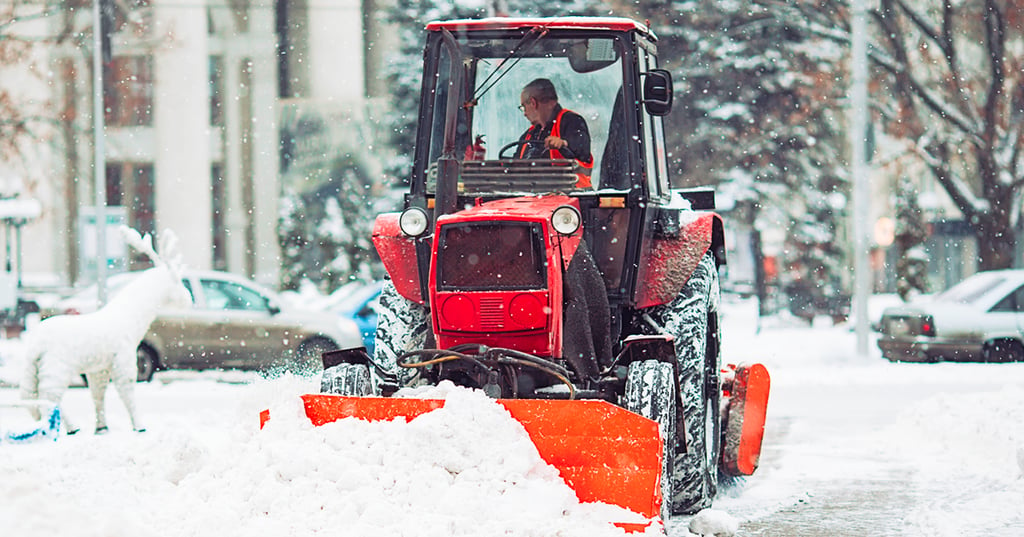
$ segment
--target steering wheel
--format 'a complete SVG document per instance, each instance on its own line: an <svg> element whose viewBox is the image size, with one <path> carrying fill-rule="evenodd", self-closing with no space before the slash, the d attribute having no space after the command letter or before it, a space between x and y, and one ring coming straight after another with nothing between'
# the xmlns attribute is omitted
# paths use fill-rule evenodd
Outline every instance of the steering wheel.
<svg viewBox="0 0 1024 537"><path fill-rule="evenodd" d="M544 142L543 140L518 140L503 146L498 152L498 159L510 159L514 157L510 156L505 156L504 153L511 148L516 148L516 153L518 153L520 147L534 144L543 146Z"/></svg>
<svg viewBox="0 0 1024 537"><path fill-rule="evenodd" d="M514 147L518 149L520 147L533 144L544 145L544 140L520 140L504 145L498 152L498 159L504 159L513 158L510 156L504 156L504 153L509 149ZM570 159L574 159L577 157L567 144L566 146L558 150L564 158Z"/></svg>

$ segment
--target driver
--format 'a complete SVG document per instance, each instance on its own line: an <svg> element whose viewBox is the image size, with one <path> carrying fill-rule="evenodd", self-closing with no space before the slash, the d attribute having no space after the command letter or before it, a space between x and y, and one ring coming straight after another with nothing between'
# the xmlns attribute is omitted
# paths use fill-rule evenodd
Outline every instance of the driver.
<svg viewBox="0 0 1024 537"><path fill-rule="evenodd" d="M519 108L531 123L530 127L520 138L520 149L516 157L522 159L573 159L578 180L576 186L580 188L590 188L593 159L590 148L590 134L584 117L560 106L554 84L547 78L538 78L527 84L521 93Z"/></svg>

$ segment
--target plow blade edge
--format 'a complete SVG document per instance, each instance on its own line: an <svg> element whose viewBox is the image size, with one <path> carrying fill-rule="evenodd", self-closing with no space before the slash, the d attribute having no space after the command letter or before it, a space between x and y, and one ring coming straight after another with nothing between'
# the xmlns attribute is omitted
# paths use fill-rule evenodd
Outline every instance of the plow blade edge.
<svg viewBox="0 0 1024 537"><path fill-rule="evenodd" d="M767 369L761 364L742 364L735 369L729 401L722 458L722 468L728 474L733 476L752 475L758 467L766 419L767 405L770 388L770 379Z"/></svg>
<svg viewBox="0 0 1024 537"><path fill-rule="evenodd" d="M513 418L522 424L543 459L556 468L569 486L573 488L581 502L601 502L617 505L651 519L659 517L662 498L660 492L662 446L657 423L604 401L524 400L501 399L497 401L507 409ZM355 418L371 421L386 421L398 418L409 420L443 406L444 400L404 398L352 397L322 394L302 395L306 413L313 424L318 426L345 418ZM270 418L266 410L261 416L261 424Z"/></svg>

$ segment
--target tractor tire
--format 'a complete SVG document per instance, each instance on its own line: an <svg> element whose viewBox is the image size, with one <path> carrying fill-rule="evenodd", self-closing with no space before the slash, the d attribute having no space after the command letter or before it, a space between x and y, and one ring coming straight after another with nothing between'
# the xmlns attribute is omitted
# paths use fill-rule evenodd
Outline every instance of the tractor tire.
<svg viewBox="0 0 1024 537"><path fill-rule="evenodd" d="M623 406L628 410L658 423L663 442L663 465L661 475L662 501L662 519L666 521L670 514L674 464L677 449L678 399L672 364L653 360L630 363L628 370L623 401Z"/></svg>
<svg viewBox="0 0 1024 537"><path fill-rule="evenodd" d="M709 506L717 492L722 435L721 425L720 334L719 324L720 286L716 260L710 250L704 256L696 269L678 295L671 303L651 309L650 316L666 334L674 336L685 433L679 440L685 443L685 449L676 449L673 461L671 507L672 514L691 514Z"/></svg>
<svg viewBox="0 0 1024 537"><path fill-rule="evenodd" d="M321 393L348 396L369 396L374 394L368 366L364 364L358 364L342 363L324 370L321 379Z"/></svg>
<svg viewBox="0 0 1024 537"><path fill-rule="evenodd" d="M375 365L375 372L386 376L388 381L403 385L415 375L414 370L398 367L397 358L407 351L423 349L434 343L429 309L400 295L391 281L385 281L379 299L378 321L375 337L374 351L372 359ZM375 379L375 383L380 380L386 379Z"/></svg>

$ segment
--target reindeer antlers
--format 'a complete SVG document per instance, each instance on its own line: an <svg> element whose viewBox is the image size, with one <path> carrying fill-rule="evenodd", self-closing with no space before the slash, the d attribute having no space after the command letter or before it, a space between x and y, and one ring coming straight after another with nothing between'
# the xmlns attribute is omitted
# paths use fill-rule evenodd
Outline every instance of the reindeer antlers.
<svg viewBox="0 0 1024 537"><path fill-rule="evenodd" d="M159 263L161 259L152 246L152 238L148 233L144 236L140 236L139 232L125 225L121 225L120 231L127 244L138 251L148 256L155 263Z"/></svg>
<svg viewBox="0 0 1024 537"><path fill-rule="evenodd" d="M153 248L151 234L140 236L139 232L125 225L121 225L120 230L127 244L148 257L157 265L164 264L175 270L181 267L181 254L177 250L178 239L170 229L165 230L160 238L159 244L161 255Z"/></svg>

